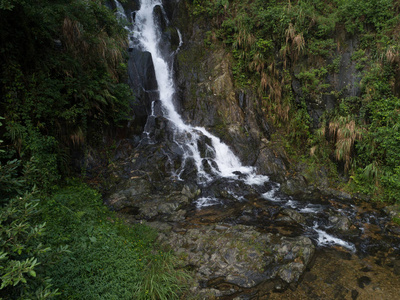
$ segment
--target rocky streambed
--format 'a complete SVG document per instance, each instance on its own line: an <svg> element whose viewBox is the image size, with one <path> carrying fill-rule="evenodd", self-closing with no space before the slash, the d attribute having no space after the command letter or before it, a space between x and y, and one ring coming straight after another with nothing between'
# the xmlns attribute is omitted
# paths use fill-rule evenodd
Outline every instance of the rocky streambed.
<svg viewBox="0 0 400 300"><path fill-rule="evenodd" d="M180 266L194 271L195 282L189 294L197 299L396 299L400 292L400 227L391 221L392 209L384 209L376 203L372 204L355 200L348 197L334 198L331 193L312 199L308 193L306 199L290 197L282 193L279 184L268 182L261 186L244 185L241 181L230 179L217 179L205 187L192 181L181 181L172 176L164 177L168 163L167 155L145 147L158 147L154 145L138 148L124 164L124 171L112 174L120 181L105 202L131 223L144 222L159 231L159 241L166 249L170 249L176 253ZM140 151L155 153L151 161L141 159ZM203 202L212 198L217 202Z"/></svg>

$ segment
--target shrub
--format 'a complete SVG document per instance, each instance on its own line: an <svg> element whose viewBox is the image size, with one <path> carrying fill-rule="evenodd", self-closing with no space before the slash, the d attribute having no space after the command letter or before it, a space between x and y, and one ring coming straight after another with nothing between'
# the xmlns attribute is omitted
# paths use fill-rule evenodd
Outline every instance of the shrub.
<svg viewBox="0 0 400 300"><path fill-rule="evenodd" d="M45 223L37 222L35 218L38 214L39 201L30 194L26 194L22 197L15 198L8 204L0 210L0 276L1 280L0 293L0 297L5 297L5 299L14 299L21 298L25 299L34 298L43 299L50 298L58 294L58 290L53 288L50 279L44 276L44 270L51 262L49 251L51 250L47 245L43 244L43 239L45 232Z"/></svg>

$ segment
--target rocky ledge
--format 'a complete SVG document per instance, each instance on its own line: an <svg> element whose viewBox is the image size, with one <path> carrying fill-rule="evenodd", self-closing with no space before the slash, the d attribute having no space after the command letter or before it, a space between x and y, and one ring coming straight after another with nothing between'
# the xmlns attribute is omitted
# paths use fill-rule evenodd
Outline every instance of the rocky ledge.
<svg viewBox="0 0 400 300"><path fill-rule="evenodd" d="M228 208L226 214L221 214L220 210L225 210L224 206L216 206L208 210L196 210L194 202L201 192L197 186L184 184L177 182L163 185L158 181L158 189L146 176L141 177L134 177L129 180L107 199L107 204L120 213L130 223L145 222L159 232L158 240L163 247L171 250L178 256L180 267L193 269L196 284L191 292L199 298L207 298L259 293L259 287L269 284L271 289L282 290L297 284L313 259L315 248L310 238L304 236L284 237L278 233L248 225L240 224L231 220L232 214ZM254 191L247 190L248 198L254 198ZM220 190L220 197L228 198L228 194ZM215 189L217 190L227 183L216 184ZM292 218L287 222L292 223L295 218L292 212ZM200 214L200 220L196 218L195 214ZM245 202L240 205L251 205Z"/></svg>
<svg viewBox="0 0 400 300"><path fill-rule="evenodd" d="M189 267L194 270L195 278L198 284L192 288L192 293L201 297L215 297L228 296L248 291L254 293L259 285L270 282L276 290L284 289L290 285L296 285L312 260L315 250L313 243L309 238L302 236L292 238L279 236L269 233L263 233L250 226L223 224L201 225L194 228L185 228L178 226L174 226L161 222L149 222L148 225L159 230L159 242L175 252L182 267Z"/></svg>

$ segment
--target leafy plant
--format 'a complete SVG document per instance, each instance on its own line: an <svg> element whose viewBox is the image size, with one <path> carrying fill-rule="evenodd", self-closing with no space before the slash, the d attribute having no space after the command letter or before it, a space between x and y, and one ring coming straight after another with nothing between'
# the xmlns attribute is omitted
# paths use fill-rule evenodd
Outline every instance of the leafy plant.
<svg viewBox="0 0 400 300"><path fill-rule="evenodd" d="M33 198L32 194L26 194L22 197L15 198L0 211L0 277L1 281L0 292L0 296L6 299L27 298L36 297L42 299L46 299L58 295L58 290L53 288L50 279L45 277L44 269L47 264L51 263L48 253L51 249L43 243L43 237L45 233L45 223L36 223L35 219L38 213L39 201Z"/></svg>

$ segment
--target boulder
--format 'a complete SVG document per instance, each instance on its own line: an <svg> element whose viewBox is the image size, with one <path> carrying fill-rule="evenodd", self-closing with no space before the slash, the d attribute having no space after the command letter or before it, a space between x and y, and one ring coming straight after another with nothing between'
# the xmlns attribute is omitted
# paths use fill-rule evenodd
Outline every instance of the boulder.
<svg viewBox="0 0 400 300"><path fill-rule="evenodd" d="M255 287L261 283L276 280L282 280L287 284L297 283L314 255L314 246L309 238L301 236L296 238L277 238L271 234L259 232L251 226L238 225L234 226L226 224L212 224L190 229L180 229L178 233L169 229L160 233L159 240L162 244L169 246L179 257L182 266L190 266L195 269L196 280L202 283L192 291L198 294L206 294L210 293L214 296L231 295L239 289ZM225 289L228 285L232 289ZM158 224L157 228L161 228Z"/></svg>

